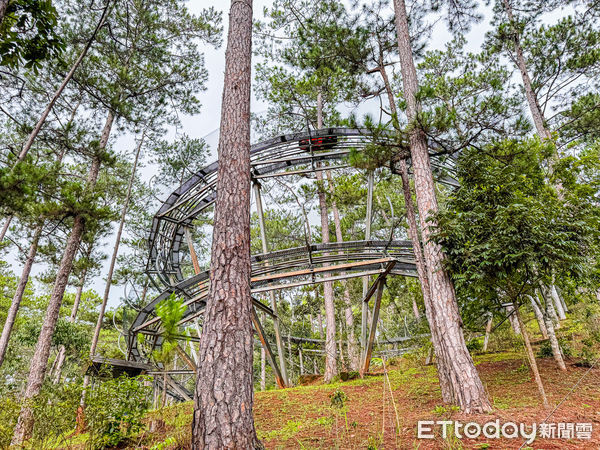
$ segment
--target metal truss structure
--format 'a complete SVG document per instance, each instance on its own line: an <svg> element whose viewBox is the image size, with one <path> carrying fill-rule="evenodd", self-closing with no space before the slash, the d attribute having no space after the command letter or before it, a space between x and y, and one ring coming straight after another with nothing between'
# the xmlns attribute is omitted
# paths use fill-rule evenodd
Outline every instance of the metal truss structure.
<svg viewBox="0 0 600 450"><path fill-rule="evenodd" d="M253 320L255 329L280 386L288 385L284 354L274 292L278 290L325 282L358 277L363 277L363 314L361 340L363 351L363 370L367 371L373 346L382 292L387 275L416 276L411 241L383 240L370 240L373 188L373 173L368 173L367 230L365 241L319 244L307 243L305 246L270 252L266 235L260 187L266 180L278 177L311 176L318 171L349 168L348 157L351 151L360 152L373 143L368 130L340 128L330 128L320 130L281 136L253 145L251 149L251 173L260 228L263 252L252 256L252 271L251 288L253 294L268 293L272 304L266 305L253 297L255 309ZM161 293L140 310L128 331L128 359L146 363L149 355L139 345L137 335L144 335L147 346L152 350L162 345L160 318L155 313L156 304L174 294L183 298L186 309L180 325L197 325L202 318L208 293L209 273L200 269L192 241L190 231L196 218L210 210L215 201L218 163L214 162L197 172L170 195L154 217L148 240L150 253L146 272ZM431 153L432 167L438 180L454 186L454 160L448 155ZM272 351L257 314L257 310L273 318L278 361ZM195 275L186 278L182 264L187 258L193 263ZM367 322L369 301L376 294L370 325ZM194 369L193 360L189 356L187 360L190 370ZM173 372L172 376L190 372L182 370ZM369 285L370 277L377 278Z"/></svg>

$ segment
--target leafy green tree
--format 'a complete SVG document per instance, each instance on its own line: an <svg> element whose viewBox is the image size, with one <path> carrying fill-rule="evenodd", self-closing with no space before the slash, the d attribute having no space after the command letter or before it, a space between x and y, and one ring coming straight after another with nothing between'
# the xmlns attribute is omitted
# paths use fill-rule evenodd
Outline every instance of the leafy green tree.
<svg viewBox="0 0 600 450"><path fill-rule="evenodd" d="M0 0L0 66L5 66L11 68L17 68L22 65L26 68L37 72L41 66L42 61L58 57L64 47L64 43L57 33L57 24L58 14L50 0L37 1L33 0Z"/></svg>
<svg viewBox="0 0 600 450"><path fill-rule="evenodd" d="M551 142L536 139L506 140L485 147L483 152L478 149L467 149L460 157L458 170L461 186L450 198L438 217L438 228L433 237L442 247L448 256L448 266L462 301L475 310L472 303L488 302L484 309L492 309L493 303L498 301L513 304L529 358L545 406L547 401L528 335L520 317L519 307L536 294L536 288L550 285L554 274L585 279L590 269L590 256L594 254L598 237L599 209L591 204L580 183L571 178L567 188L560 180L548 179L542 162L553 155L554 148ZM556 347L555 356L560 367L564 368L553 330L549 328L551 343ZM559 195L554 185L557 180L562 187Z"/></svg>

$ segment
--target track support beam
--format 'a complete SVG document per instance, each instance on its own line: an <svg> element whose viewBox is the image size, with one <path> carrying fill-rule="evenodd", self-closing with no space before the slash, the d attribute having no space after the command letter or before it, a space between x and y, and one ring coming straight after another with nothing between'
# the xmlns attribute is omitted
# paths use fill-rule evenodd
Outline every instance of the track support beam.
<svg viewBox="0 0 600 450"><path fill-rule="evenodd" d="M283 387L287 387L288 383L284 348L281 337L279 318L277 316L277 306L275 293L274 291L270 291L271 308L273 312L273 320L276 344L281 370L281 375L283 382ZM264 218L264 214L260 190L260 184L254 181L253 186L255 197L257 212L259 220L259 224L261 239L263 253L268 253L268 247L266 235L266 228Z"/></svg>
<svg viewBox="0 0 600 450"><path fill-rule="evenodd" d="M266 357L270 364L272 368L275 375L276 381L280 388L285 388L286 384L281 373L277 364L270 346L267 340L259 318L255 308L253 306L252 311L252 319L254 327L257 333L262 345L265 350Z"/></svg>
<svg viewBox="0 0 600 450"><path fill-rule="evenodd" d="M372 314L369 336L363 359L362 367L360 372L361 376L368 372L370 364L375 337L379 316L382 296L385 280L383 277L378 280L377 292ZM367 305L368 303L364 301L363 305Z"/></svg>
<svg viewBox="0 0 600 450"><path fill-rule="evenodd" d="M373 171L369 171L367 175L368 186L367 199L367 204L365 228L365 240L369 240L371 233L372 210L373 200L373 195L374 175ZM368 307L368 303L363 302L362 306L361 325L361 339L362 355L364 356L366 352L367 338ZM369 277L363 277L363 299L367 296L369 280Z"/></svg>

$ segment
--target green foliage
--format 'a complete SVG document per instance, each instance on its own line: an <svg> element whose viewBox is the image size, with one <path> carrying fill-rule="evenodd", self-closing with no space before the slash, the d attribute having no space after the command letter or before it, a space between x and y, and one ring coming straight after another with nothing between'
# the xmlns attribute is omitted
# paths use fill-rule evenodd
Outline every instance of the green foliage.
<svg viewBox="0 0 600 450"><path fill-rule="evenodd" d="M541 358L552 357L553 355L552 348L549 340L544 340L540 346L536 355ZM563 356L568 357L573 356L573 350L570 345L568 341L562 338L558 338L558 342L562 352Z"/></svg>
<svg viewBox="0 0 600 450"><path fill-rule="evenodd" d="M531 286L541 279L550 280L553 273L574 277L584 277L591 269L588 253L596 246L598 224L598 210L585 199L578 195L575 182L564 186L559 197L552 182L547 179L544 167L553 150L552 146L535 139L501 141L486 147L484 152L478 149L467 149L459 159L458 171L461 187L450 198L438 217L439 223L434 239L441 244L448 258L448 267L464 300L478 298L488 302L496 300L497 288L506 293L511 301L519 296L527 286Z"/></svg>
<svg viewBox="0 0 600 450"><path fill-rule="evenodd" d="M94 448L103 448L115 446L136 433L143 427L142 418L150 406L148 401L151 391L151 384L149 379L145 377L130 378L125 376L114 379L108 379L96 384L86 397L86 417L88 428L90 445Z"/></svg>
<svg viewBox="0 0 600 450"><path fill-rule="evenodd" d="M483 343L481 339L477 338L476 339L472 339L467 342L466 346L470 353L474 353L479 352L483 350Z"/></svg>
<svg viewBox="0 0 600 450"><path fill-rule="evenodd" d="M13 69L22 66L37 73L43 61L52 58L58 57L64 48L64 42L57 34L57 24L58 14L51 0L10 0L4 18L0 23L0 66L6 66Z"/></svg>

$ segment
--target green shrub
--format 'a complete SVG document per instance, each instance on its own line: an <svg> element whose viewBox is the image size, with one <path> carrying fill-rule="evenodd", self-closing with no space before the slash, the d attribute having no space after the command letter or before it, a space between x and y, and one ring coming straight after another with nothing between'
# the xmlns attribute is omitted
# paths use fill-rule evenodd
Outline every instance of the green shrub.
<svg viewBox="0 0 600 450"><path fill-rule="evenodd" d="M138 432L142 427L142 418L150 405L149 400L151 389L147 377L128 378L123 376L115 379L107 379L98 383L91 389L86 398L86 418L90 440L90 445L94 448L104 448L118 445L133 434Z"/></svg>
<svg viewBox="0 0 600 450"><path fill-rule="evenodd" d="M469 340L466 344L466 346L470 353L474 353L481 352L483 349L483 343L481 339L477 338Z"/></svg>

